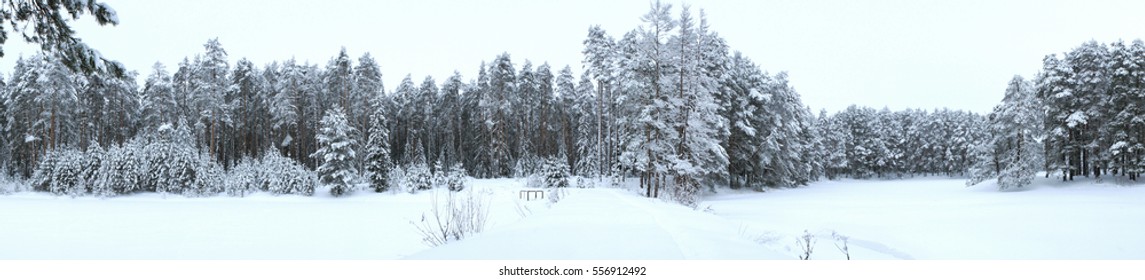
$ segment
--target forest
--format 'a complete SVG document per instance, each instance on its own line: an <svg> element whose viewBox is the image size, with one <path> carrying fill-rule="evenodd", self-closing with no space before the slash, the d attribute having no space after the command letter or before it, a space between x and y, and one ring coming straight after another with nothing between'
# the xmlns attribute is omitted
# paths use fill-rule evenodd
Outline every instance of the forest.
<svg viewBox="0 0 1145 280"><path fill-rule="evenodd" d="M732 47L710 26L706 14L657 2L641 19L643 24L616 37L593 25L583 40L583 67L537 64L502 52L479 64L477 77L402 77L394 90L387 92L378 63L369 51L353 58L344 47L323 66L290 59L257 64L242 57L235 62L218 39L207 40L201 53L189 55L171 71L161 62L142 73L75 72L52 54L20 58L0 88L0 158L6 175L27 180L32 190L65 195L113 196L142 192L175 193L189 196L242 195L252 192L312 195L318 188L342 196L363 188L374 191L427 189L441 184L461 189L460 178L524 177L539 174L615 180L634 177L650 198L664 196L692 205L702 191L719 186L756 189L802 186L821 179L854 178L900 178L906 176L966 176L970 185L996 178L1003 189L1026 186L1039 171L1071 181L1075 176L1127 176L1134 181L1145 165L1145 45L1140 41L1105 44L1091 41L1061 55L1047 55L1040 73L1031 80L1015 76L997 107L988 115L949 109L895 111L857 106L838 112L812 112L789 82L787 73L768 73Z"/></svg>

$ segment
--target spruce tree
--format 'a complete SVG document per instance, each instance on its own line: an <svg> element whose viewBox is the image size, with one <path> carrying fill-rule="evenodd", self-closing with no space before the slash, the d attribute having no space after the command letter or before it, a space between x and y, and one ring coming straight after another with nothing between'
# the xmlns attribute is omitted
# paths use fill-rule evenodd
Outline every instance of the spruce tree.
<svg viewBox="0 0 1145 280"><path fill-rule="evenodd" d="M388 122L383 106L377 106L371 116L366 148L366 170L370 179L372 188L377 192L383 192L390 187L388 175L392 166L392 161L390 157Z"/></svg>
<svg viewBox="0 0 1145 280"><path fill-rule="evenodd" d="M330 193L335 196L348 195L353 189L352 183L358 171L353 163L356 156L355 149L357 144L353 137L357 130L349 125L345 115L339 107L327 111L321 122L321 128L316 137L320 148L310 156L316 159L322 164L317 168L320 183L324 186L330 188Z"/></svg>

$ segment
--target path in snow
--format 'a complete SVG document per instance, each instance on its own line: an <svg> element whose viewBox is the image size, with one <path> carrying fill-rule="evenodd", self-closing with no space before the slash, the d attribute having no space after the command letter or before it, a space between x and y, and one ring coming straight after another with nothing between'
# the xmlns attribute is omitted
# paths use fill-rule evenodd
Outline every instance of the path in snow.
<svg viewBox="0 0 1145 280"><path fill-rule="evenodd" d="M738 234L738 224L727 219L658 200L643 198L621 189L603 188L571 189L564 199L547 210L529 216L517 222L492 229L479 235L414 254L410 259L604 259L794 259L792 255L777 253Z"/></svg>

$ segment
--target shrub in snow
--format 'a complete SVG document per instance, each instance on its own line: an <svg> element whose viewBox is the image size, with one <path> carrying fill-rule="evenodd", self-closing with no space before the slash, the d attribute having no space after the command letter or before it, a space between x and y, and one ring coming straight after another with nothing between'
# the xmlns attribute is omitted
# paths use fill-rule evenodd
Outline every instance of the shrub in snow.
<svg viewBox="0 0 1145 280"><path fill-rule="evenodd" d="M814 236L807 230L805 230L802 236L797 237L796 242L800 250L803 250L802 255L799 256L800 260L809 260L811 254L812 254L816 241Z"/></svg>
<svg viewBox="0 0 1145 280"><path fill-rule="evenodd" d="M835 240L835 246L845 255L847 260L851 260L849 253L849 246L848 248L849 237L845 235L839 234L832 230L832 236Z"/></svg>
<svg viewBox="0 0 1145 280"><path fill-rule="evenodd" d="M425 243L431 246L436 246L461 239L483 231L488 217L490 199L488 195L475 192L470 188L469 190L460 192L447 191L444 198L439 197L440 191L434 191L429 212L423 213L420 222L410 222L422 236Z"/></svg>

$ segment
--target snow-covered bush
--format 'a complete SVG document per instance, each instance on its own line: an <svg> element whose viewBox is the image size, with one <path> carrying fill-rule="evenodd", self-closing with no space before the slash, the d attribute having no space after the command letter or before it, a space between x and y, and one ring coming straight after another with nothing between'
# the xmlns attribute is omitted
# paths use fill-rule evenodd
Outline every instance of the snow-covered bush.
<svg viewBox="0 0 1145 280"><path fill-rule="evenodd" d="M450 191L461 191L466 189L466 181L467 173L460 163L455 163L450 168L448 172L445 183L447 187Z"/></svg>
<svg viewBox="0 0 1145 280"><path fill-rule="evenodd" d="M525 188L543 188L545 180L543 174L532 174L525 177Z"/></svg>
<svg viewBox="0 0 1145 280"><path fill-rule="evenodd" d="M548 188L562 188L569 187L568 180L569 175L568 172L568 166L564 161L553 158L546 160L541 171L543 183L543 187Z"/></svg>
<svg viewBox="0 0 1145 280"><path fill-rule="evenodd" d="M83 160L79 167L79 177L76 186L68 193L73 197L85 195L91 193L91 194L106 193L111 191L102 191L96 189L97 185L96 182L98 178L100 168L103 163L106 152L102 147L92 143L86 151L82 153Z"/></svg>
<svg viewBox="0 0 1145 280"><path fill-rule="evenodd" d="M98 196L107 197L130 193L136 191L142 183L148 167L139 141L131 140L123 146L113 145L105 152L103 162L98 169L92 191Z"/></svg>
<svg viewBox="0 0 1145 280"><path fill-rule="evenodd" d="M437 188L445 187L447 182L448 173L442 166L441 161L436 161L433 166L432 170L431 181L432 188L436 189Z"/></svg>
<svg viewBox="0 0 1145 280"><path fill-rule="evenodd" d="M440 197L441 192L435 190L432 197L430 211L423 213L420 222L410 222L422 236L425 243L431 246L437 246L453 241L460 240L468 236L479 233L484 230L489 212L490 197L483 193L476 193L471 189L459 192L447 191L444 198Z"/></svg>
<svg viewBox="0 0 1145 280"><path fill-rule="evenodd" d="M307 169L293 160L280 155L277 151L272 149L264 153L259 170L260 179L256 179L261 183L258 188L276 195L285 194L292 194L311 195L315 192L316 178L315 173Z"/></svg>
<svg viewBox="0 0 1145 280"><path fill-rule="evenodd" d="M699 182L690 176L674 176L672 189L670 195L673 200L688 207L696 208L698 205L701 188Z"/></svg>
<svg viewBox="0 0 1145 280"><path fill-rule="evenodd" d="M264 176L260 174L262 165L261 161L250 159L245 159L236 164L227 175L226 186L225 185L226 193L231 196L245 197L246 194L256 191L262 183L261 180Z"/></svg>
<svg viewBox="0 0 1145 280"><path fill-rule="evenodd" d="M544 161L537 157L532 155L529 155L516 161L512 170L512 177L525 177L540 172L544 164Z"/></svg>
<svg viewBox="0 0 1145 280"><path fill-rule="evenodd" d="M70 148L61 148L46 153L34 172L30 180L34 190L41 191L50 192L57 195L62 195L66 194L77 195L81 193L79 188L86 188L86 184L81 185L82 169L87 160L81 151Z"/></svg>
<svg viewBox="0 0 1145 280"><path fill-rule="evenodd" d="M402 190L407 188L410 184L409 180L404 169L400 166L393 166L388 172L388 190L395 192L399 192Z"/></svg>
<svg viewBox="0 0 1145 280"><path fill-rule="evenodd" d="M31 186L34 191L46 192L50 191L51 186L55 177L54 173L59 160L60 155L62 151L58 150L53 151L49 151L43 155L43 157L36 167L29 181Z"/></svg>
<svg viewBox="0 0 1145 280"><path fill-rule="evenodd" d="M419 191L432 189L433 185L433 175L426 164L422 163L417 163L408 167L405 171L405 180L407 191L413 193Z"/></svg>
<svg viewBox="0 0 1145 280"><path fill-rule="evenodd" d="M0 166L0 195L4 195L13 193L21 191L21 186L26 183L20 180L15 176L11 176L6 164L2 166Z"/></svg>

